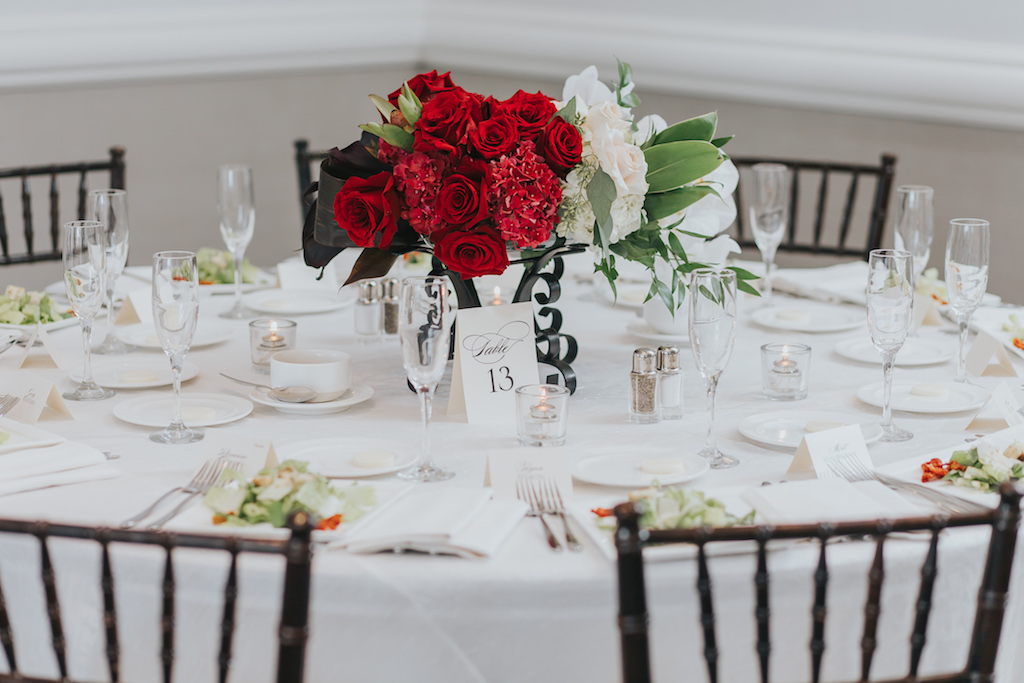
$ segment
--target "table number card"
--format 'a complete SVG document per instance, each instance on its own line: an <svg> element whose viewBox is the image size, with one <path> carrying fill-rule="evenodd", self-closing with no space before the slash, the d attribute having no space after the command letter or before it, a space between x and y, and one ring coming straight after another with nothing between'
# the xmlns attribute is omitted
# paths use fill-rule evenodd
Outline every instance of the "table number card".
<svg viewBox="0 0 1024 683"><path fill-rule="evenodd" d="M1024 416L1020 412L1021 404L1014 395L1010 386L1004 379L993 391L986 402L964 430L975 432L992 432L1019 425L1024 423ZM999 415L992 415L992 406L996 409Z"/></svg>
<svg viewBox="0 0 1024 683"><path fill-rule="evenodd" d="M21 399L5 416L26 424L36 424L43 416L67 419L75 419L68 406L54 383L45 378L25 370L3 372L3 393L10 393Z"/></svg>
<svg viewBox="0 0 1024 683"><path fill-rule="evenodd" d="M974 342L968 350L965 359L966 372L970 375L978 377L984 375L1017 377L1017 372L1007 351L1000 341L986 332L979 331ZM995 362L991 362L994 358Z"/></svg>
<svg viewBox="0 0 1024 683"><path fill-rule="evenodd" d="M128 293L115 320L115 324L120 325L134 324L142 322L153 323L152 302L152 288L138 288Z"/></svg>
<svg viewBox="0 0 1024 683"><path fill-rule="evenodd" d="M558 489L564 499L573 493L572 479L567 450L563 447L532 449L514 448L489 450L483 485L492 488L494 500L513 500L517 498L516 483L520 476L536 478L550 478Z"/></svg>
<svg viewBox="0 0 1024 683"><path fill-rule="evenodd" d="M452 415L465 413L469 423L505 422L511 424L515 422L515 389L520 386L538 383L539 373L536 355L533 310L531 302L465 309L459 311L456 321L456 327L453 372L448 414Z"/></svg>
<svg viewBox="0 0 1024 683"><path fill-rule="evenodd" d="M252 479L262 468L278 466L279 462L274 447L273 442L267 439L254 439L236 431L218 430L206 430L201 448L207 458L224 457L230 457L242 462L242 473L248 479Z"/></svg>
<svg viewBox="0 0 1024 683"><path fill-rule="evenodd" d="M940 326L943 322L938 303L932 296L928 295L915 294L914 312L915 324L918 326Z"/></svg>
<svg viewBox="0 0 1024 683"><path fill-rule="evenodd" d="M806 434L800 444L788 471L789 474L815 474L819 478L833 478L838 476L829 468L829 462L839 458L852 458L870 470L874 468L871 458L864 441L862 428L858 423L818 432Z"/></svg>
<svg viewBox="0 0 1024 683"><path fill-rule="evenodd" d="M36 325L24 344L24 348L19 352L10 354L12 361L9 363L5 363L6 367L20 368L37 368L58 369L62 367L61 357L53 346L45 329L40 325ZM37 341L41 351L37 346Z"/></svg>

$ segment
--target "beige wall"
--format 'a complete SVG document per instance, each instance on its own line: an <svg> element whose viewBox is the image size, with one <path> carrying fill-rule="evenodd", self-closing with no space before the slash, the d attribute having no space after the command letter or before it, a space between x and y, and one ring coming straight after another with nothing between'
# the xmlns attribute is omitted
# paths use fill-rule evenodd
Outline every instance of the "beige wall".
<svg viewBox="0 0 1024 683"><path fill-rule="evenodd" d="M217 164L240 161L254 165L257 197L257 233L249 252L255 263L271 265L299 248L299 214L291 142L298 137L307 137L315 148L346 144L358 137L357 125L373 116L367 93L385 94L414 73L413 67L311 74L0 93L0 117L5 133L0 142L0 166L102 157L111 144L125 145L133 235L131 264L146 264L151 253L163 248L196 248L220 243L216 225L214 179ZM1024 173L1024 133L672 96L645 91L639 74L642 113L657 112L671 122L717 108L722 132L737 135L727 149L735 155L764 154L874 162L883 150L898 155L896 184L928 184L936 189L936 243L932 251L931 265L941 264L945 229L951 217L978 216L992 221L993 247L990 290L1014 300L1024 283L1017 216ZM457 73L456 82L470 89L505 97L520 87L560 96L561 82ZM37 287L58 279L59 265L47 264L25 269L5 269L0 286L11 280ZM14 200L4 189L9 214ZM891 243L891 223L887 228L887 242Z"/></svg>

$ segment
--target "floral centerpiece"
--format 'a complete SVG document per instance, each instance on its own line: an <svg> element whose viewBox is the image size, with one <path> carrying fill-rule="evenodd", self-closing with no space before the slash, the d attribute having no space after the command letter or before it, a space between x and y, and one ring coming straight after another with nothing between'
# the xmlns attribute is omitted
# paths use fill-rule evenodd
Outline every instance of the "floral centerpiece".
<svg viewBox="0 0 1024 683"><path fill-rule="evenodd" d="M700 266L721 264L739 246L722 232L735 218L736 169L721 149L731 138L714 136L718 117L712 113L668 126L660 116L633 119L638 103L629 65L619 62L618 80L609 87L599 81L594 66L566 80L561 100L521 90L503 101L458 87L447 72L417 74L387 97L370 96L383 120L362 125L363 138L343 149L334 149L322 167L316 220L303 227L306 264L322 268L344 247L363 248L349 281L386 274L399 253L428 250L449 270L465 278L502 273L509 265L509 250L538 250L567 240L596 249L595 267L615 289L617 258L642 264L652 275L648 298L658 296L674 311L685 293L686 274ZM750 273L736 268L741 289L753 293Z"/></svg>

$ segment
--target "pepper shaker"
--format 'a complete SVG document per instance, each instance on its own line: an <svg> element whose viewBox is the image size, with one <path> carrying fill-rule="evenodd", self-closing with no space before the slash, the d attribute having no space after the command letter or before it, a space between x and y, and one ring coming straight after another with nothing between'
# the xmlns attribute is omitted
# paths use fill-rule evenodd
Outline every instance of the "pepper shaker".
<svg viewBox="0 0 1024 683"><path fill-rule="evenodd" d="M382 304L383 310L383 329L385 336L394 336L398 334L399 320L399 302L398 291L399 283L398 279L390 278L383 282Z"/></svg>
<svg viewBox="0 0 1024 683"><path fill-rule="evenodd" d="M639 348L634 351L632 369L630 376L629 421L637 424L653 423L658 421L658 376L656 368L656 354L654 350L649 348Z"/></svg>
<svg viewBox="0 0 1024 683"><path fill-rule="evenodd" d="M355 307L355 330L358 339L363 342L371 342L379 337L382 325L382 312L381 303L378 297L378 283L374 280L367 280L359 283L359 295Z"/></svg>
<svg viewBox="0 0 1024 683"><path fill-rule="evenodd" d="M680 354L679 348L674 346L660 346L657 353L658 389L660 416L662 420L672 420L681 419L683 415L683 376L681 371L679 358Z"/></svg>

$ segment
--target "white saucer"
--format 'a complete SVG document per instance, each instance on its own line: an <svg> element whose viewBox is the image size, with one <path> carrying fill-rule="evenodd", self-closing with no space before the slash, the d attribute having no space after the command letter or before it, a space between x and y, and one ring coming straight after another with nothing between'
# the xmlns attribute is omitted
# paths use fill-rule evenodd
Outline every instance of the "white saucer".
<svg viewBox="0 0 1024 683"><path fill-rule="evenodd" d="M847 414L836 412L790 410L764 413L747 416L740 421L738 428L741 434L750 439L773 447L797 449L806 433L806 426L811 421L824 420L836 422L846 425L859 423L862 429L865 444L877 442L882 437L882 431L877 422L861 422Z"/></svg>
<svg viewBox="0 0 1024 683"><path fill-rule="evenodd" d="M583 482L605 486L640 488L648 487L655 483L664 485L681 483L692 480L702 475L710 469L709 462L701 456L654 453L646 452L642 455L621 452L616 454L599 455L586 458L577 462L572 470L573 477ZM643 472L641 468L646 456L676 457L685 465L680 472L669 474L650 474Z"/></svg>
<svg viewBox="0 0 1024 683"><path fill-rule="evenodd" d="M825 333L843 331L860 327L866 327L866 314L864 309L857 309L846 306L803 303L800 305L772 306L755 310L751 315L751 320L760 325L768 328L787 331L814 333Z"/></svg>
<svg viewBox="0 0 1024 683"><path fill-rule="evenodd" d="M626 328L628 332L640 338L654 342L665 344L673 344L679 346L689 346L690 342L688 333L684 333L680 335L670 334L664 334L656 331L652 328L643 320L636 320L627 324Z"/></svg>
<svg viewBox="0 0 1024 683"><path fill-rule="evenodd" d="M243 398L221 394L183 393L181 397L183 420L187 427L207 427L229 423L243 418L250 414L253 409L253 404ZM164 428L170 424L173 413L173 396L169 392L159 396L146 395L125 400L115 405L113 409L114 415L123 421L140 426Z"/></svg>
<svg viewBox="0 0 1024 683"><path fill-rule="evenodd" d="M121 389L138 389L168 386L174 383L169 361L165 358L140 356L136 355L122 359L112 359L94 360L93 365L94 380L102 387ZM200 369L194 363L184 362L181 378L182 382L192 379L198 375ZM82 381L81 370L69 372L70 379L77 383Z"/></svg>
<svg viewBox="0 0 1024 683"><path fill-rule="evenodd" d="M399 442L370 438L347 438L342 439L334 438L319 439L287 444L277 451L279 459L294 459L308 462L310 471L319 472L330 478L358 478L376 476L396 472L409 466L417 459L417 447ZM391 466L371 469L356 466L352 462L353 458L360 453L373 450L392 452L395 456L395 462Z"/></svg>
<svg viewBox="0 0 1024 683"><path fill-rule="evenodd" d="M354 303L356 295L353 289L343 290L337 294L322 290L266 289L243 296L245 306L254 311L267 314L277 314L296 315L326 313L350 306Z"/></svg>
<svg viewBox="0 0 1024 683"><path fill-rule="evenodd" d="M313 403L290 403L279 401L271 397L267 388L260 387L252 389L249 394L249 398L259 404L271 407L282 413L302 415L324 415L343 411L354 405L364 402L373 396L374 392L373 388L365 384L353 384L341 397L332 401Z"/></svg>
<svg viewBox="0 0 1024 683"><path fill-rule="evenodd" d="M115 328L115 335L123 342L141 348L163 350L154 325L150 323L138 323ZM236 328L229 323L217 320L200 319L190 348L199 348L220 343L227 340L234 334Z"/></svg>
<svg viewBox="0 0 1024 683"><path fill-rule="evenodd" d="M952 413L980 408L990 396L990 390L970 384L954 382L923 382L919 383L901 382L894 382L892 386L891 399L891 409L917 413ZM879 382L863 386L857 392L857 397L862 401L876 407L882 407L883 384ZM930 384L941 385L947 389L946 395L942 397L917 396L910 392L916 384Z"/></svg>
<svg viewBox="0 0 1024 683"><path fill-rule="evenodd" d="M945 345L933 340L926 339L919 337L908 337L897 354L895 363L899 366L922 366L943 363L953 358L956 352L955 343ZM851 360L878 365L882 365L882 355L874 346L870 338L855 338L841 341L834 348L837 354Z"/></svg>

